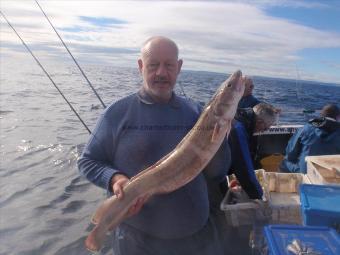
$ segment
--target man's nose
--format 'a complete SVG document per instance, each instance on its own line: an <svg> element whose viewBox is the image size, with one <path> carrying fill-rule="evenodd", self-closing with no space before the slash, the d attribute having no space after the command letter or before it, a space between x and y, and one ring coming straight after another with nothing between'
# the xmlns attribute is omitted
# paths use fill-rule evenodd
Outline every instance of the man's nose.
<svg viewBox="0 0 340 255"><path fill-rule="evenodd" d="M157 69L156 74L156 75L161 76L166 74L166 68L164 64L160 64Z"/></svg>

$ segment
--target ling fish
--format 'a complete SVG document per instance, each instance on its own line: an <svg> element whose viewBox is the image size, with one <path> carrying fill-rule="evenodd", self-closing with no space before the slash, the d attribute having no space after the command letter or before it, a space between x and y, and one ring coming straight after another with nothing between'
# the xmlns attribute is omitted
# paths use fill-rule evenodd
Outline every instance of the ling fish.
<svg viewBox="0 0 340 255"><path fill-rule="evenodd" d="M205 167L216 153L225 138L229 133L231 128L231 124L237 109L238 103L243 94L244 88L244 81L241 71L237 71L224 81L204 110L195 125L176 147L176 148L153 165L142 171L131 179L129 183L123 188L124 196L119 199L115 196L108 198L100 205L92 219L93 223L97 224L85 240L85 244L87 249L94 252L99 251L108 231L113 229L126 219L129 208L136 203L139 198L165 193L171 192L185 185L195 178Z"/></svg>

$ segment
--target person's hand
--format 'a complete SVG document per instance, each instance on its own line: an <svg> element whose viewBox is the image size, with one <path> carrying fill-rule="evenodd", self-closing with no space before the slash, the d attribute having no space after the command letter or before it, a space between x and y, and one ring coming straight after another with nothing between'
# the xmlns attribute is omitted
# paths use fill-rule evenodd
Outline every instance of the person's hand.
<svg viewBox="0 0 340 255"><path fill-rule="evenodd" d="M123 189L125 185L129 182L129 178L126 176L122 174L115 174L112 178L111 182L112 186L112 190L113 194L117 196L118 199L122 199L124 195Z"/></svg>
<svg viewBox="0 0 340 255"><path fill-rule="evenodd" d="M113 194L117 196L118 199L123 199L124 195L124 190L123 192L124 187L128 184L130 180L127 176L120 174L115 174L112 178L112 188ZM146 201L147 201L149 197L150 196L146 195L138 198L135 204L134 204L130 207L128 212L126 216L126 218L134 215L138 213L141 209Z"/></svg>
<svg viewBox="0 0 340 255"><path fill-rule="evenodd" d="M232 180L229 185L229 188L234 191L240 191L242 189L240 183L236 180Z"/></svg>

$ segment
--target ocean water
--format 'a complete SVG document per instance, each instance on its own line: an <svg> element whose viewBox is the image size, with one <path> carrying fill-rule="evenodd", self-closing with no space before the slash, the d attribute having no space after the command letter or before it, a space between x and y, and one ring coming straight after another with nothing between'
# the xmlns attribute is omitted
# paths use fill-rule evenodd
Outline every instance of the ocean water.
<svg viewBox="0 0 340 255"><path fill-rule="evenodd" d="M96 207L105 197L105 192L91 184L77 173L76 161L89 137L87 132L40 69L32 61L32 65L19 66L9 63L1 66L0 81L0 132L1 142L0 153L1 157L0 174L1 181L0 190L0 254L30 255L43 254L90 254L83 246L84 239L91 228L90 218ZM326 103L335 102L339 103L340 87L336 85L258 77L254 77L256 97L282 109L282 114L278 122L285 123L303 124L308 118L318 114L318 110ZM90 128L93 130L96 120L102 111L99 102L74 66L48 65L47 69L61 89ZM136 91L140 87L141 79L137 69L90 65L83 68L106 105ZM183 88L186 96L203 103L207 102L220 84L228 75L204 72L183 71L178 80L177 93L182 94L179 84ZM101 254L111 254L109 237ZM306 116L303 112L304 108L315 110L314 114Z"/></svg>

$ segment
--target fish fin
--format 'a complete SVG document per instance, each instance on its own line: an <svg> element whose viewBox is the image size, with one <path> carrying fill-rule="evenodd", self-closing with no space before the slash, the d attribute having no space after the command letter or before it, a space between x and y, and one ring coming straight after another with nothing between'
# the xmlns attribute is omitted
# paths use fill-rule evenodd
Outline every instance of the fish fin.
<svg viewBox="0 0 340 255"><path fill-rule="evenodd" d="M233 122L229 121L227 124L227 127L226 138L228 138L231 130L231 123Z"/></svg>
<svg viewBox="0 0 340 255"><path fill-rule="evenodd" d="M216 141L220 131L220 126L218 122L216 122L214 128L213 133L211 138L211 142L215 142Z"/></svg>

